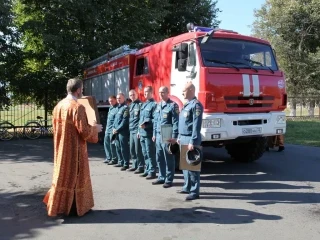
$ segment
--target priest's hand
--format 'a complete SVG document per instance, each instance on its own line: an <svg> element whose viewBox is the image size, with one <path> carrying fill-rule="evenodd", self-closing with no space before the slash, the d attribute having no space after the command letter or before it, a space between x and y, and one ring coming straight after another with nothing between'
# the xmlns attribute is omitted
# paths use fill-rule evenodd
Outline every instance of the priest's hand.
<svg viewBox="0 0 320 240"><path fill-rule="evenodd" d="M95 124L95 128L96 127L98 133L102 132L103 126L100 124Z"/></svg>
<svg viewBox="0 0 320 240"><path fill-rule="evenodd" d="M96 127L98 133L100 133L102 131L103 127L101 124L97 124L96 120L95 122L94 120L93 125L95 127Z"/></svg>

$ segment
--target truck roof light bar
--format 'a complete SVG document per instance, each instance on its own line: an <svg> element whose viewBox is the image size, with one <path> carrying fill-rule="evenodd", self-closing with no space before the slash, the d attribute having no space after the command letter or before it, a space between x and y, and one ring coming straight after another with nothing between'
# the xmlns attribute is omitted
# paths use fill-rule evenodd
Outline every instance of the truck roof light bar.
<svg viewBox="0 0 320 240"><path fill-rule="evenodd" d="M215 31L213 32L219 31L233 33L237 33L237 32L230 30L217 28L213 28L200 26L196 26L192 23L188 23L187 26L187 30L190 32L208 32Z"/></svg>

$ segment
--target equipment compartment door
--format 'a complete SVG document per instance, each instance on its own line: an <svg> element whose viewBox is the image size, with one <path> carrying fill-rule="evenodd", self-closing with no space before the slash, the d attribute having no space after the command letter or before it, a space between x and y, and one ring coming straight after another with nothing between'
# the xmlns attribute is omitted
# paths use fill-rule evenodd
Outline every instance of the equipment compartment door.
<svg viewBox="0 0 320 240"><path fill-rule="evenodd" d="M102 87L102 96L103 102L107 102L110 95L115 95L115 76L114 72L110 72L112 73L108 73L101 76L102 80L101 79L102 84L101 89Z"/></svg>
<svg viewBox="0 0 320 240"><path fill-rule="evenodd" d="M125 97L128 98L129 86L129 67L118 70L114 72L115 74L115 93L117 94L120 92L124 93Z"/></svg>
<svg viewBox="0 0 320 240"><path fill-rule="evenodd" d="M100 77L98 76L94 77L91 80L91 95L95 97L97 104L99 101L100 94L99 91L101 91L101 89L99 89L99 84L98 82Z"/></svg>
<svg viewBox="0 0 320 240"><path fill-rule="evenodd" d="M103 98L102 97L102 76L98 76L95 83L96 84L95 87L96 87L95 92L96 101L97 103L102 102Z"/></svg>
<svg viewBox="0 0 320 240"><path fill-rule="evenodd" d="M91 87L91 83L92 79L86 79L84 82L84 90L83 92L84 96L91 96L92 94Z"/></svg>

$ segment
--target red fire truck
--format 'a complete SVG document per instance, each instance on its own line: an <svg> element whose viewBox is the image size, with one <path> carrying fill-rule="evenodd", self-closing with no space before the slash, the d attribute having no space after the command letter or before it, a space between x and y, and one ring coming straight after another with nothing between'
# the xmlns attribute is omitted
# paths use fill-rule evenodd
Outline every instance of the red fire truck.
<svg viewBox="0 0 320 240"><path fill-rule="evenodd" d="M286 130L286 117L284 111L287 104L287 98L284 73L279 69L274 52L269 42L261 39L239 34L233 31L228 30L207 28L188 24L188 32L138 49L131 49L127 46L123 46L87 63L84 75L84 95L91 95L96 98L102 123L105 123L109 106L108 97L121 92L128 94L129 89L134 89L138 92L140 99L144 101L143 88L151 84L154 88L155 99L159 101L158 90L159 86L166 86L170 88L171 99L178 103L180 107L183 105L182 92L183 87L187 81L192 81L196 88L196 95L204 107L203 119L201 132L203 146L225 147L232 158L238 161L246 162L255 161L263 155L265 148L267 136L284 134Z"/></svg>

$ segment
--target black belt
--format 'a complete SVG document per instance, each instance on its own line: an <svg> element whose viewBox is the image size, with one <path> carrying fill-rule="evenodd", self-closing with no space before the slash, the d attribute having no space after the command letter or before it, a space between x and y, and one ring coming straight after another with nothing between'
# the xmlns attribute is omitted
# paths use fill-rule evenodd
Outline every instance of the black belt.
<svg viewBox="0 0 320 240"><path fill-rule="evenodd" d="M192 134L179 134L182 136L192 136Z"/></svg>

